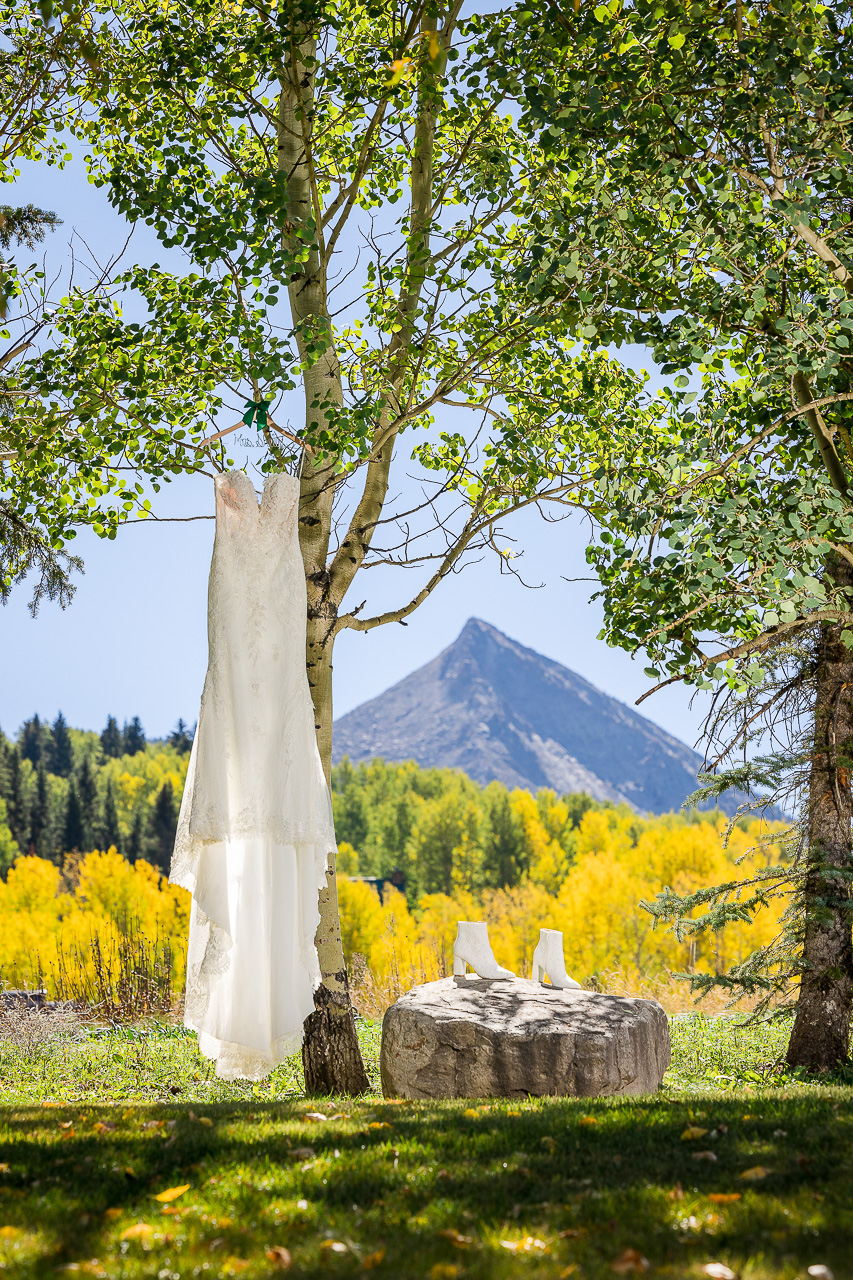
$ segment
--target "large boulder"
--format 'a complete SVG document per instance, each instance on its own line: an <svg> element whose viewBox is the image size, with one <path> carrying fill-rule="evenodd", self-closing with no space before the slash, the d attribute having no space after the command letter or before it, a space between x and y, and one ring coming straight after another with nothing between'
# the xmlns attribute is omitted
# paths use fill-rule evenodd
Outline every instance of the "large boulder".
<svg viewBox="0 0 853 1280"><path fill-rule="evenodd" d="M670 1039L666 1014L656 1001L558 989L525 979L486 980L475 976L448 978L416 987L388 1008L383 1021L380 1066L385 1096L415 1098L636 1095L657 1091L670 1061Z"/></svg>

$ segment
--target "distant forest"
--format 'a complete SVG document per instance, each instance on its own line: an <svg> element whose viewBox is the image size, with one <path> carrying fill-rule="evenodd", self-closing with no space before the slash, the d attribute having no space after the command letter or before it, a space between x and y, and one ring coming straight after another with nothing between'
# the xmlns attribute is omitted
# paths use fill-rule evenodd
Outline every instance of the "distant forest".
<svg viewBox="0 0 853 1280"><path fill-rule="evenodd" d="M560 796L545 788L535 795L494 782L482 787L455 768L421 768L413 762L391 764L380 760L354 765L347 758L333 769L332 789L341 873L352 876L397 877L411 905L427 893L481 892L517 886L529 879L556 891L578 856L578 832L586 813L613 811L634 843L647 824L627 806L595 801L585 793ZM143 859L164 873L168 872L193 733L181 720L167 739L148 742L138 716L121 727L112 716L101 734L70 729L61 713L51 725L35 716L24 724L13 741L0 733L0 877L19 854L34 854L62 866L71 855L114 847L131 863ZM689 815L685 821L715 821L715 814Z"/></svg>
<svg viewBox="0 0 853 1280"><path fill-rule="evenodd" d="M116 847L131 863L143 858L164 872L168 869L193 733L181 719L166 740L148 741L138 716L120 726L112 715L101 734L70 729L61 711L52 724L35 716L25 722L13 740L0 732L0 875L20 853L33 854L61 865L69 853Z"/></svg>

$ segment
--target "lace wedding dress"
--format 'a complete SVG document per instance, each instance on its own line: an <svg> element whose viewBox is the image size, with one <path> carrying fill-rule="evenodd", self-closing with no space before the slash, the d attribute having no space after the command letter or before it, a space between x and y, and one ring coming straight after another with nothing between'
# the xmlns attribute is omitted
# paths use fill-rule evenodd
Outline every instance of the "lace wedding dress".
<svg viewBox="0 0 853 1280"><path fill-rule="evenodd" d="M215 1060L219 1077L260 1079L302 1044L302 1023L313 1010L313 991L321 980L314 939L319 920L318 891L324 884L328 853L335 848L332 811L315 737L314 713L305 668L306 589L297 533L298 480L280 473L267 478L260 507L248 475L235 471L216 478L216 531L209 585L209 664L180 814L170 879L192 893L187 966L185 1024L197 1032L202 1053Z"/></svg>

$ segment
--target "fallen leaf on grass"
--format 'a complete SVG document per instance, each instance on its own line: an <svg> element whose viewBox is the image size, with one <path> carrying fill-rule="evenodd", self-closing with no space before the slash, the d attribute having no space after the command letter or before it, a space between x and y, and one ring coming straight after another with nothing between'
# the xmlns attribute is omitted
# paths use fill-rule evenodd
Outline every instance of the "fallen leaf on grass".
<svg viewBox="0 0 853 1280"><path fill-rule="evenodd" d="M169 1188L155 1195L153 1198L162 1203L169 1203L176 1199L190 1189L191 1184L185 1184L180 1186Z"/></svg>
<svg viewBox="0 0 853 1280"><path fill-rule="evenodd" d="M162 1120L149 1120L142 1123L141 1128L144 1130L155 1130L163 1127L165 1122Z"/></svg>
<svg viewBox="0 0 853 1280"><path fill-rule="evenodd" d="M633 1272L644 1272L649 1270L649 1261L636 1249L628 1248L615 1260L611 1264L611 1269L618 1273L625 1274Z"/></svg>
<svg viewBox="0 0 853 1280"><path fill-rule="evenodd" d="M22 1234L18 1228L11 1226L4 1226L0 1228L0 1240L13 1240L18 1238Z"/></svg>
<svg viewBox="0 0 853 1280"><path fill-rule="evenodd" d="M308 1146L294 1148L288 1153L297 1159L311 1159L316 1157L316 1152L312 1147Z"/></svg>
<svg viewBox="0 0 853 1280"><path fill-rule="evenodd" d="M479 1110L472 1108L467 1108L462 1114L466 1117L475 1118L479 1118Z"/></svg>
<svg viewBox="0 0 853 1280"><path fill-rule="evenodd" d="M823 1264L815 1264L807 1268L808 1275L815 1280L834 1280L834 1274L828 1267Z"/></svg>
<svg viewBox="0 0 853 1280"><path fill-rule="evenodd" d="M388 1122L380 1121L375 1121L370 1123L368 1127L372 1130L390 1129L392 1126Z"/></svg>
<svg viewBox="0 0 853 1280"><path fill-rule="evenodd" d="M681 1141L695 1140L705 1136L709 1131L705 1128L694 1126L690 1126L681 1133Z"/></svg>
<svg viewBox="0 0 853 1280"><path fill-rule="evenodd" d="M430 1280L456 1280L460 1273L460 1269L456 1264L438 1263L433 1265L430 1271Z"/></svg>
<svg viewBox="0 0 853 1280"><path fill-rule="evenodd" d="M65 1122L59 1122L59 1128L66 1130L72 1128L74 1123L73 1119Z"/></svg>
<svg viewBox="0 0 853 1280"><path fill-rule="evenodd" d="M325 1114L317 1112L309 1112L305 1114L304 1118L312 1122L323 1122L327 1120L327 1116Z"/></svg>
<svg viewBox="0 0 853 1280"><path fill-rule="evenodd" d="M112 1207L104 1210L104 1217L108 1220L113 1220L122 1216L123 1210L117 1207Z"/></svg>
<svg viewBox="0 0 853 1280"><path fill-rule="evenodd" d="M448 1228L439 1231L438 1234L449 1240L458 1248L466 1248L473 1243L473 1237L464 1235L454 1229Z"/></svg>
<svg viewBox="0 0 853 1280"><path fill-rule="evenodd" d="M741 1173L739 1176L741 1180L750 1181L757 1181L762 1180L772 1173L772 1169L759 1165L750 1168Z"/></svg>
<svg viewBox="0 0 853 1280"><path fill-rule="evenodd" d="M382 1247L364 1257L361 1264L361 1270L370 1270L374 1269L380 1265L384 1259L385 1255L385 1249Z"/></svg>
<svg viewBox="0 0 853 1280"><path fill-rule="evenodd" d="M170 1205L166 1204L161 1210L161 1214L165 1216L173 1216L179 1219L181 1215L189 1209L189 1206L182 1206Z"/></svg>
<svg viewBox="0 0 853 1280"><path fill-rule="evenodd" d="M348 1252L348 1247L344 1242L338 1241L326 1240L321 1245L321 1250L327 1250L332 1253L340 1255L344 1254Z"/></svg>
<svg viewBox="0 0 853 1280"><path fill-rule="evenodd" d="M713 1203L722 1204L734 1203L742 1198L742 1193L709 1193L708 1197Z"/></svg>
<svg viewBox="0 0 853 1280"><path fill-rule="evenodd" d="M154 1234L155 1228L149 1224L143 1223L137 1223L124 1230L119 1238L122 1240L147 1240Z"/></svg>
<svg viewBox="0 0 853 1280"><path fill-rule="evenodd" d="M115 1123L97 1121L93 1127L93 1131L100 1134L105 1133L114 1132L117 1127Z"/></svg>
<svg viewBox="0 0 853 1280"><path fill-rule="evenodd" d="M715 1152L711 1150L702 1150L691 1153L691 1158L695 1160L701 1160L713 1162L716 1162L718 1158Z"/></svg>
<svg viewBox="0 0 853 1280"><path fill-rule="evenodd" d="M282 1246L275 1246L266 1250L266 1258L280 1270L286 1270L290 1268L292 1264L292 1257L288 1249Z"/></svg>
<svg viewBox="0 0 853 1280"><path fill-rule="evenodd" d="M65 1130L60 1136L60 1140L64 1141L75 1137L75 1130L73 1127L67 1128L64 1126L60 1126Z"/></svg>
<svg viewBox="0 0 853 1280"><path fill-rule="evenodd" d="M519 1116L523 1113L518 1110L513 1109L511 1110L507 1110L506 1115L509 1116Z"/></svg>
<svg viewBox="0 0 853 1280"><path fill-rule="evenodd" d="M582 1125L595 1125L599 1124L598 1118L591 1116L585 1116L581 1118L579 1123Z"/></svg>
<svg viewBox="0 0 853 1280"><path fill-rule="evenodd" d="M222 1264L222 1270L223 1274L228 1275L236 1274L245 1270L251 1265L249 1260L231 1256L225 1259Z"/></svg>
<svg viewBox="0 0 853 1280"><path fill-rule="evenodd" d="M711 1280L737 1280L737 1276L735 1272L725 1264L719 1263L707 1263L702 1269L705 1275L711 1277Z"/></svg>
<svg viewBox="0 0 853 1280"><path fill-rule="evenodd" d="M525 1239L517 1241L501 1241L501 1247L515 1253L528 1253L536 1251L541 1251L547 1248L546 1243L540 1239L528 1236Z"/></svg>

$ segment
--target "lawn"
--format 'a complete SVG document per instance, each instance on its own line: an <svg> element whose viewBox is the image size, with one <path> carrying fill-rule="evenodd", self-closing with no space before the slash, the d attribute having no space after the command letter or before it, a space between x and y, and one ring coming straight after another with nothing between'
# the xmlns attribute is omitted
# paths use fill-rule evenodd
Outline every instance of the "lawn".
<svg viewBox="0 0 853 1280"><path fill-rule="evenodd" d="M115 1277L221 1277L376 1275L452 1280L511 1277L596 1278L622 1274L702 1278L706 1264L718 1263L747 1280L809 1280L808 1267L829 1267L838 1280L853 1279L853 1094L845 1084L815 1085L778 1073L786 1027L741 1029L732 1020L691 1018L673 1020L673 1066L659 1095L642 1099L391 1103L376 1096L356 1102L306 1100L297 1063L288 1063L261 1085L215 1082L192 1037L172 1027L90 1032L21 1049L0 1046L0 1269L17 1278L73 1273ZM361 1023L362 1043L375 1080L379 1028Z"/></svg>

